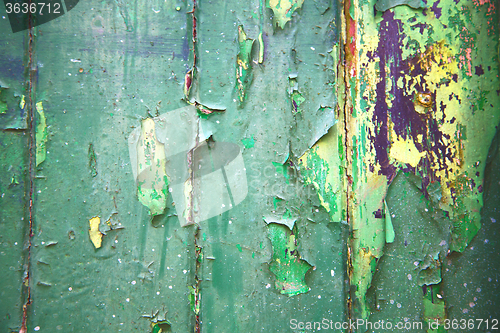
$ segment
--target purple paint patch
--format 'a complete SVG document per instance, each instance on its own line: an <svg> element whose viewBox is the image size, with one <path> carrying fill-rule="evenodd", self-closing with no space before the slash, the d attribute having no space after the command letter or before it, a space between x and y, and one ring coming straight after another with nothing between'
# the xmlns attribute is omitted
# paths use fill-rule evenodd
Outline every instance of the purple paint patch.
<svg viewBox="0 0 500 333"><path fill-rule="evenodd" d="M439 19L441 15L442 11L442 9L437 7L439 5L440 1L441 0L439 0L435 2L432 7L432 11L433 11L436 17L437 18Z"/></svg>
<svg viewBox="0 0 500 333"><path fill-rule="evenodd" d="M380 60L380 74L381 80L377 83L376 90L377 94L373 118L375 125L375 133L369 133L376 153L376 161L380 166L380 173L386 176L390 180L394 177L397 169L390 161L389 154L390 146L388 128L388 118L392 121L393 129L399 137L413 139L416 148L420 151L432 151L434 154L428 154L420 160L419 168L422 179L422 187L425 194L429 182L438 180L434 170L442 170L447 171L449 163L453 163L454 154L445 143L447 137L438 129L445 120L445 116L439 119L434 116L438 107L445 113L445 104L436 105L436 91L424 91L426 83L423 77L428 69L426 64L436 61L432 52L427 52L415 56L406 61L402 61L402 24L401 20L396 20L392 11L386 11L383 15L379 30L380 40L376 53ZM415 104L422 93L428 96L430 103L424 105L425 112L415 110ZM415 172L415 168L408 165L400 169L406 172ZM415 91L411 94L406 93L406 86L415 86ZM386 95L392 96L392 105L390 109L386 102ZM397 83L401 79L404 87L400 89ZM392 83L390 90L386 83L390 79ZM416 81L415 77L419 77L419 81ZM416 140L419 136L423 140Z"/></svg>
<svg viewBox="0 0 500 333"><path fill-rule="evenodd" d="M475 66L475 75L480 76L484 74L484 71L481 65L477 66Z"/></svg>

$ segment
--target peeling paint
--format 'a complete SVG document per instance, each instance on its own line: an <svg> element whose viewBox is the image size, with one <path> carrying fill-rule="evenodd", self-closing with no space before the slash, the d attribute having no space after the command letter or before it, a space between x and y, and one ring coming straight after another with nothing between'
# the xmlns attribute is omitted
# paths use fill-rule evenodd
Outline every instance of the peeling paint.
<svg viewBox="0 0 500 333"><path fill-rule="evenodd" d="M266 0L266 7L272 9L274 14L273 21L273 25L281 27L279 28L284 29L286 23L291 20L292 15L296 10L300 8L304 2L304 0Z"/></svg>
<svg viewBox="0 0 500 333"><path fill-rule="evenodd" d="M99 229L100 221L100 217L96 216L98 217L94 217L89 220L89 237L93 244L96 249L100 248L102 244L102 239L103 235L100 231Z"/></svg>
<svg viewBox="0 0 500 333"><path fill-rule="evenodd" d="M308 263L301 259L298 253L297 248L296 227L292 230L285 226L271 222L268 226L268 235L273 247L273 252L271 262L268 267L276 277L275 287L282 294L292 296L307 292L310 290L305 281L305 274L313 267Z"/></svg>
<svg viewBox="0 0 500 333"><path fill-rule="evenodd" d="M378 0L376 3L375 7L378 11L382 11L383 12L391 8L402 5L406 5L413 8L417 9L421 8L425 8L425 3L421 0Z"/></svg>
<svg viewBox="0 0 500 333"><path fill-rule="evenodd" d="M241 24L238 28L238 36L239 52L237 56L236 63L237 61L236 71L237 87L239 102L242 104L247 97L247 91L252 82L253 77L252 70L251 57L252 49L254 41L253 39L248 38Z"/></svg>
<svg viewBox="0 0 500 333"><path fill-rule="evenodd" d="M166 206L168 178L165 169L166 158L165 155L164 145L158 141L155 126L155 122L150 118L146 118L141 123L141 132L137 146L137 193L140 202L147 207L152 216L162 214Z"/></svg>
<svg viewBox="0 0 500 333"><path fill-rule="evenodd" d="M343 16L346 63L345 75L348 92L344 116L347 166L348 182L355 187L347 199L350 222L353 228L351 285L356 285L353 312L355 317L367 319L371 312L364 298L366 286L370 284L373 261L383 255L383 243L373 243L383 228L377 224L370 213L384 210L377 204L385 198L385 189L393 181L400 170L417 175L421 196L432 200L437 215L445 216L444 225L450 228L440 250L430 250L420 258L418 279L433 285L440 282L439 267L448 250L460 252L464 251L479 229L482 198L481 183L485 155L484 141L489 142L500 118L498 93L493 93L488 82L498 82L497 51L487 46L498 44L491 30L476 28L485 24L489 17L490 5L486 3L475 6L472 2L444 3L438 0L427 2L425 11L416 10L406 6L399 6L402 2L377 2L373 0L368 3L353 1L345 4ZM373 174L386 176L385 183L373 188ZM390 226L386 224L386 241L391 241ZM481 139L470 137L469 133L481 133ZM381 12L373 16L373 5ZM419 1L413 3L413 7L423 7ZM395 241L402 235L395 234Z"/></svg>
<svg viewBox="0 0 500 333"><path fill-rule="evenodd" d="M42 102L38 102L36 105L36 110L38 114L38 121L36 127L36 138L35 136L36 144L36 166L40 165L41 163L45 161L46 157L46 150L47 134L48 136L46 125L46 118L45 116Z"/></svg>

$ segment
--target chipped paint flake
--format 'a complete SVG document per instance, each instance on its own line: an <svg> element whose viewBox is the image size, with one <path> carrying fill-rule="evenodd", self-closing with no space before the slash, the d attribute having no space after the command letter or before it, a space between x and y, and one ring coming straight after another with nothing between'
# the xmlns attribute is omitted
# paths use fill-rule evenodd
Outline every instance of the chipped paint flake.
<svg viewBox="0 0 500 333"><path fill-rule="evenodd" d="M239 52L237 56L237 63L236 72L237 86L239 102L242 103L247 97L247 91L251 83L253 78L252 74L251 53L254 41L253 39L248 38L241 24L238 28L238 36Z"/></svg>
<svg viewBox="0 0 500 333"><path fill-rule="evenodd" d="M100 217L96 216L98 217L94 217L89 220L89 233L90 239L96 249L100 248L102 244L102 239L103 235L100 231L99 229L100 221Z"/></svg>
<svg viewBox="0 0 500 333"><path fill-rule="evenodd" d="M35 138L36 142L36 166L40 165L41 163L45 161L46 157L46 147L47 137L46 118L45 116L42 101L36 103L36 108L38 115L38 122L37 122Z"/></svg>

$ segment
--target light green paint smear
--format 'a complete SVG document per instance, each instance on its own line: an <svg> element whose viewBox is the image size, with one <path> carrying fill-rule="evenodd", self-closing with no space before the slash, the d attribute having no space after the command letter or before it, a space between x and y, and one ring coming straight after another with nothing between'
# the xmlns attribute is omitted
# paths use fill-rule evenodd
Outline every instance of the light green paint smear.
<svg viewBox="0 0 500 333"><path fill-rule="evenodd" d="M395 234L389 209L385 200L384 199L385 215L385 224L386 242L389 243L393 243L395 239Z"/></svg>
<svg viewBox="0 0 500 333"><path fill-rule="evenodd" d="M241 140L245 148L253 148L255 143L255 141L253 137L253 134L251 138L245 138Z"/></svg>
<svg viewBox="0 0 500 333"><path fill-rule="evenodd" d="M275 285L281 294L292 296L304 293L310 290L305 281L305 274L312 266L308 263L300 258L297 248L297 244L296 233L285 226L271 222L268 226L268 236L272 244L273 250L272 259L270 265L270 270L276 277L276 281ZM293 230L297 230L295 227Z"/></svg>
<svg viewBox="0 0 500 333"><path fill-rule="evenodd" d="M236 76L237 82L236 81L237 86L239 101L241 104L247 97L246 92L252 81L253 76L252 76L251 53L254 41L253 39L248 38L244 31L243 26L239 25L238 28L238 36L239 52L237 56Z"/></svg>
<svg viewBox="0 0 500 333"><path fill-rule="evenodd" d="M279 26L282 30L286 23L291 20L292 15L297 9L301 7L305 0L267 0L265 5L269 8L273 10L274 15L273 20L273 24Z"/></svg>
<svg viewBox="0 0 500 333"><path fill-rule="evenodd" d="M36 141L36 166L40 165L45 160L46 156L46 144L47 138L46 119L44 113L42 102L38 102L36 105L36 109L38 113L39 117L38 122L36 128L36 133L35 137Z"/></svg>

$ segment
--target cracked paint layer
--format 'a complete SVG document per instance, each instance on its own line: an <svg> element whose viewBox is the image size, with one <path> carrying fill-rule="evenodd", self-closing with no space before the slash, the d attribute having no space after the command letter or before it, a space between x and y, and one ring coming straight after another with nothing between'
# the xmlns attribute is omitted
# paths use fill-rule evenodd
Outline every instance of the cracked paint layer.
<svg viewBox="0 0 500 333"><path fill-rule="evenodd" d="M252 82L253 77L252 72L252 61L251 57L254 40L250 38L248 38L241 24L238 28L238 40L239 50L236 61L237 62L236 71L237 88L239 101L241 103L243 103L247 97L247 91Z"/></svg>
<svg viewBox="0 0 500 333"><path fill-rule="evenodd" d="M41 101L36 104L36 110L38 114L38 119L36 127L36 133L35 137L36 145L36 166L40 165L41 163L45 161L46 157L46 146L48 131L47 133L46 118L44 112L43 105Z"/></svg>
<svg viewBox="0 0 500 333"><path fill-rule="evenodd" d="M279 26L282 30L286 23L291 20L292 14L304 4L304 0L266 0L266 7L272 9L274 14L273 21L274 25Z"/></svg>

